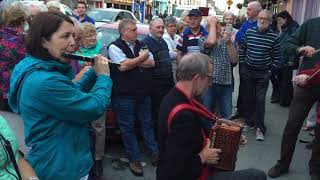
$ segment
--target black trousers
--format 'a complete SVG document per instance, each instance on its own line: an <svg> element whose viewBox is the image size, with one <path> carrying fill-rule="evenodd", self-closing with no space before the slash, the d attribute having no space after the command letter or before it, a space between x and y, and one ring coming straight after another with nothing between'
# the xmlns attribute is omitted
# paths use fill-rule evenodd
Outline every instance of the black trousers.
<svg viewBox="0 0 320 180"><path fill-rule="evenodd" d="M240 73L240 79L242 79L242 85L241 102L246 104L242 108L243 113L246 120L246 124L250 126L254 126L260 129L264 133L266 132L266 128L264 124L265 109L265 105L266 93L268 88L270 76L271 74L266 70L255 70L251 69L244 65Z"/></svg>
<svg viewBox="0 0 320 180"><path fill-rule="evenodd" d="M272 97L270 98L274 98L279 100L280 105L286 107L290 105L292 100L293 94L292 74L293 72L292 68L288 67L284 67L278 72L280 73L275 74L271 77L271 81L273 86Z"/></svg>
<svg viewBox="0 0 320 180"><path fill-rule="evenodd" d="M160 105L162 100L169 91L173 88L175 84L173 78L172 74L170 77L164 78L154 78L152 79L151 94L152 112L152 116L154 123L155 121L155 126L154 128L156 131L157 127L158 116Z"/></svg>
<svg viewBox="0 0 320 180"><path fill-rule="evenodd" d="M238 94L237 101L237 111L239 116L242 117L243 117L242 107L245 105L241 102L241 97L243 96L242 94L243 90L243 86L242 86L243 84L241 79L240 77L239 84ZM243 65L239 63L239 78L240 76L241 68Z"/></svg>
<svg viewBox="0 0 320 180"><path fill-rule="evenodd" d="M313 104L320 99L320 86L309 88L303 88L295 85L294 92L292 102L290 108L288 120L284 129L281 146L281 156L279 162L281 166L285 168L289 168L293 155L298 135L305 119L307 117L310 110ZM316 137L316 142L313 148L312 156L309 165L311 173L320 172L320 157L319 124L317 124Z"/></svg>

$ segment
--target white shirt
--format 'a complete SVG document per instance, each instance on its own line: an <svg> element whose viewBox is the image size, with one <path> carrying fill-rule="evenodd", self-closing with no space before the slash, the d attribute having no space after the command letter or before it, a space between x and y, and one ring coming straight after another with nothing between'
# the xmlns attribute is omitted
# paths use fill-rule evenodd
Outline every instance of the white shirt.
<svg viewBox="0 0 320 180"><path fill-rule="evenodd" d="M177 55L176 48L178 41L181 37L179 35L175 34L174 33L174 38L172 39L170 35L166 32L165 33L163 36L163 40L164 39L167 45L169 50L169 54L171 59L176 59Z"/></svg>
<svg viewBox="0 0 320 180"><path fill-rule="evenodd" d="M126 57L125 53L118 47L113 44L111 44L108 49L108 53L109 57L111 60L111 62L118 64L122 64L120 63L122 62L129 58L127 57ZM126 42L131 50L134 55L134 46L136 45ZM149 54L149 59L153 60L153 56L150 51Z"/></svg>

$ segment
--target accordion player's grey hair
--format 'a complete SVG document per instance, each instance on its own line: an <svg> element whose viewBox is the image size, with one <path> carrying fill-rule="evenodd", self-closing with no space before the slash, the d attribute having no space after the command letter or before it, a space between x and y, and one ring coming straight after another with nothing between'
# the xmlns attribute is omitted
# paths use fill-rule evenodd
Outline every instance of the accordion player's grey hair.
<svg viewBox="0 0 320 180"><path fill-rule="evenodd" d="M209 73L208 71L208 67L209 63L212 63L211 58L208 56L199 52L195 53L189 53L184 56L183 56L178 65L176 73L177 79L179 81L189 81L193 79L195 75L199 74L202 77L207 77L205 76Z"/></svg>

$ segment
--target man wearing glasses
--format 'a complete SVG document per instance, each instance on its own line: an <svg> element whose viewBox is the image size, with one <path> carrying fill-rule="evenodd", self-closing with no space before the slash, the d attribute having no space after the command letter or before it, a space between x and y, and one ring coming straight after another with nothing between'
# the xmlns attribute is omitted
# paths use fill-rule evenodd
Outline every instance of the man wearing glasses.
<svg viewBox="0 0 320 180"><path fill-rule="evenodd" d="M264 123L265 107L265 99L271 75L279 69L281 65L280 42L277 34L272 31L269 26L272 22L272 13L267 10L262 10L258 16L258 28L249 29L244 36L243 41L239 49L239 63L241 64L240 75L241 82L243 86L243 92L240 97L242 102L246 102L246 106L243 109L247 130L249 127L256 129L256 140L263 141L266 130Z"/></svg>
<svg viewBox="0 0 320 180"><path fill-rule="evenodd" d="M163 38L165 41L167 45L169 50L169 54L172 62L172 69L174 81L176 82L176 77L177 59L177 51L176 47L179 39L181 38L180 36L176 34L177 30L177 21L174 16L169 16L164 20L165 22L165 28L166 30L163 36Z"/></svg>

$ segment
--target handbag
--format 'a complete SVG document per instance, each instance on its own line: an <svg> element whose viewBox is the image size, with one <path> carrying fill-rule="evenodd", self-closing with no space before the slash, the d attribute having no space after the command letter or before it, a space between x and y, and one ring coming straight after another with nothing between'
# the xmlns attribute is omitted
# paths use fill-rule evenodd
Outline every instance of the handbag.
<svg viewBox="0 0 320 180"><path fill-rule="evenodd" d="M8 155L10 160L13 164L15 170L18 176L17 178L14 174L12 174L6 169L7 172L13 176L18 180L21 180L22 179L21 176L16 160L14 155L10 141L4 138L4 137L0 132L0 140L4 142L4 145L1 141L1 143L4 147L4 148L6 155Z"/></svg>

